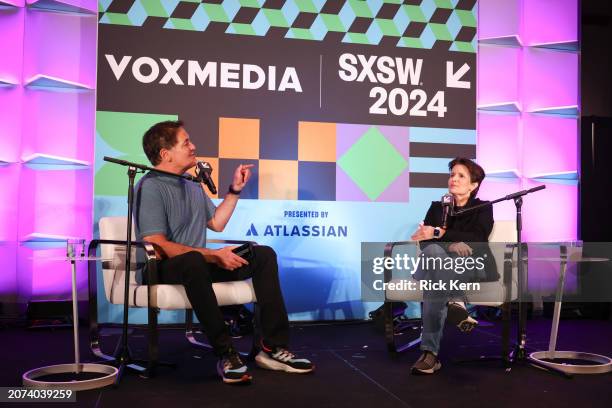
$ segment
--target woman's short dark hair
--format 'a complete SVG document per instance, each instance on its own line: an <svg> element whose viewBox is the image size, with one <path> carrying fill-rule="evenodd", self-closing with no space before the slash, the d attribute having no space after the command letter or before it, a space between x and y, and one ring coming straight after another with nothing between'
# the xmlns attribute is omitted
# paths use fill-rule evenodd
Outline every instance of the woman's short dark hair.
<svg viewBox="0 0 612 408"><path fill-rule="evenodd" d="M462 157L458 157L449 162L449 171L452 171L452 168L456 165L461 165L465 166L468 170L470 177L470 182L474 183L475 181L478 185L470 194L470 198L476 197L481 184L485 177L485 172L483 168L479 165L473 161L467 158Z"/></svg>
<svg viewBox="0 0 612 408"><path fill-rule="evenodd" d="M177 142L177 132L179 128L183 127L183 122L179 120L180 121L166 121L157 123L147 130L144 135L142 141L143 149L150 162L155 166L161 162L160 152L162 148L171 149Z"/></svg>

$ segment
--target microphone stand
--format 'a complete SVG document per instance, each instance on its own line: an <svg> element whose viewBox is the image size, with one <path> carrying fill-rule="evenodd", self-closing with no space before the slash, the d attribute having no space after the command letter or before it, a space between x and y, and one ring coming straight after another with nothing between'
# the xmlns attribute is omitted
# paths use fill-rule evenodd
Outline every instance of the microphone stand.
<svg viewBox="0 0 612 408"><path fill-rule="evenodd" d="M518 273L518 311L519 317L517 335L517 341L513 349L508 356L494 357L480 357L475 361L489 361L502 359L505 362L512 364L516 362L526 363L561 375L567 378L571 378L571 375L561 370L546 365L539 361L532 358L527 354L526 347L526 336L527 312L523 305L523 296L526 285L526 280L523 255L522 230L522 212L523 196L546 188L545 184L530 189L519 191L500 198L471 207L455 211L451 206L451 216L456 216L477 210L486 206L490 206L499 202L509 200L513 200L516 208L516 217ZM508 371L512 369L508 367ZM511 292L511 285L509 289Z"/></svg>
<svg viewBox="0 0 612 408"><path fill-rule="evenodd" d="M116 388L118 386L126 367L141 373L147 370L139 364L147 363L143 360L136 360L131 357L128 342L128 320L129 298L129 284L131 264L132 234L132 224L134 193L134 183L135 177L138 172L151 171L199 183L201 179L188 175L179 175L136 163L110 157L104 156L103 160L127 167L128 183L128 193L127 198L128 206L127 223L126 246L126 254L124 282L124 299L122 331L122 338L115 351L113 362L118 365L118 373L114 385Z"/></svg>

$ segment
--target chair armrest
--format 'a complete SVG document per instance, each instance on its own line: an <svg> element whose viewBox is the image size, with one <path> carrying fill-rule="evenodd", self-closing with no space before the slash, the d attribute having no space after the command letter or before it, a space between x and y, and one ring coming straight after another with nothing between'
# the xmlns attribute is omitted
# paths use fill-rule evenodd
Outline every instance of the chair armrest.
<svg viewBox="0 0 612 408"><path fill-rule="evenodd" d="M102 244L127 246L127 241L123 240L113 240L100 239L96 240L92 240L89 245L88 250L88 256L93 259L96 255L97 248ZM155 251L153 245L146 241L131 241L132 246L143 248L145 251L146 263L153 259L156 259ZM95 264L96 260L94 259L88 262ZM102 262L108 262L107 260Z"/></svg>
<svg viewBox="0 0 612 408"><path fill-rule="evenodd" d="M127 240L114 240L98 239L91 241L88 247L88 257L90 258L88 262L88 273L90 288L93 281L96 282L96 262L95 257L99 246L104 245L118 245L127 247ZM146 241L131 241L131 246L138 247L145 249L145 259L146 257L145 265L148 267L149 275L154 274L155 281L157 281L155 272L155 268L150 268L150 265L154 264L156 257L154 248L152 244ZM103 260L103 268L109 266L106 261Z"/></svg>

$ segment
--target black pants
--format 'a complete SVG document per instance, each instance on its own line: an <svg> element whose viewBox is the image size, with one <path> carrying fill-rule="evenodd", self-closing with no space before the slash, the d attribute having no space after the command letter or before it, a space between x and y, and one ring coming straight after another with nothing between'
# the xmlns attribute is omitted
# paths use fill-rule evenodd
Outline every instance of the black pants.
<svg viewBox="0 0 612 408"><path fill-rule="evenodd" d="M251 277L260 312L260 323L263 338L267 345L280 346L287 346L289 339L289 327L287 315L278 277L278 267L276 254L272 248L265 246L254 246L255 257L249 264L232 271L223 269L215 264L207 263L204 257L201 253L194 251L157 262L158 278L160 284L180 284L184 285L187 296L197 317L200 322L215 353L221 355L228 350L231 345L231 340L228 329L225 323L212 287L212 283L217 282L244 280Z"/></svg>

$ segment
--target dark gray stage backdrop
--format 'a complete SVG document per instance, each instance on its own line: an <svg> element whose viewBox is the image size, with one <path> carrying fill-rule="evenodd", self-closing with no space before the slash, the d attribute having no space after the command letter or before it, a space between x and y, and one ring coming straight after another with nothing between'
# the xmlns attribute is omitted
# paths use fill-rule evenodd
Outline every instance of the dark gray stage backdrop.
<svg viewBox="0 0 612 408"><path fill-rule="evenodd" d="M101 2L98 61L95 218L125 213L126 176L123 169L100 160L104 154L146 163L140 144L142 133L158 120L182 119L201 156L212 164L222 197L237 163L256 164L253 177L223 237L248 238L274 247L279 254L286 300L293 320L362 318L368 310L360 301L359 272L360 242L405 239L423 217L428 205L445 191L448 161L457 155L476 157L476 0L336 1L309 0L127 1L109 0ZM101 305L102 320L115 321L120 314L108 305Z"/></svg>

